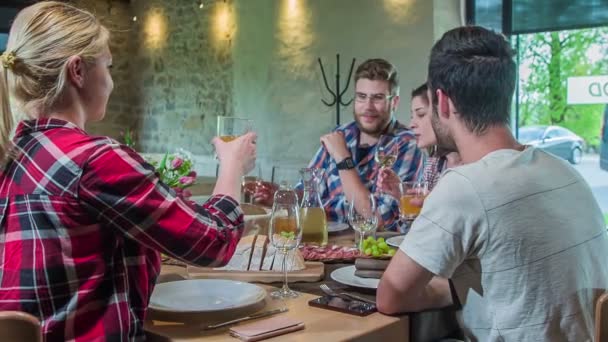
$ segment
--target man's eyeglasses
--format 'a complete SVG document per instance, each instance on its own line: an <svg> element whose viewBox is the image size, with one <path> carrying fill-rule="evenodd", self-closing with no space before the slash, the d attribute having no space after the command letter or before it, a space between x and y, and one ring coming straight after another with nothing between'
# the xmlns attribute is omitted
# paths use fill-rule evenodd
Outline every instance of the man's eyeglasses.
<svg viewBox="0 0 608 342"><path fill-rule="evenodd" d="M373 94L369 94L361 93L357 92L356 94L355 92L355 101L359 103L366 103L368 99L369 98L372 103L375 104L380 104L384 103L388 100L392 99L395 95L388 95L383 93Z"/></svg>

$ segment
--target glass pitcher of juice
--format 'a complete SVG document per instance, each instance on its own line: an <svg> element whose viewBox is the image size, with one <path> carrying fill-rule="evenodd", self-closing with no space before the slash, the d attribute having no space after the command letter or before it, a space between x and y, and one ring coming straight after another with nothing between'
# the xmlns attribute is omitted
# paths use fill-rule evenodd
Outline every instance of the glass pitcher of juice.
<svg viewBox="0 0 608 342"><path fill-rule="evenodd" d="M322 204L318 190L318 183L322 176L322 170L314 168L305 168L300 170L300 173L303 186L303 194L300 206L300 220L302 228L302 242L323 246L327 245L328 237L327 224L325 211Z"/></svg>

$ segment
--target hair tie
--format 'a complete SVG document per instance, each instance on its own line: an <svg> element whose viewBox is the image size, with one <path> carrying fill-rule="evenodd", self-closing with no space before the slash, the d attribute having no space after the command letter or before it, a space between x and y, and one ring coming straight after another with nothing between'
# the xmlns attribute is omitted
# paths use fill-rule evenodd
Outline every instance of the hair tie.
<svg viewBox="0 0 608 342"><path fill-rule="evenodd" d="M7 69L11 69L15 66L16 56L14 52L4 52L0 57L1 63L2 61L2 66Z"/></svg>

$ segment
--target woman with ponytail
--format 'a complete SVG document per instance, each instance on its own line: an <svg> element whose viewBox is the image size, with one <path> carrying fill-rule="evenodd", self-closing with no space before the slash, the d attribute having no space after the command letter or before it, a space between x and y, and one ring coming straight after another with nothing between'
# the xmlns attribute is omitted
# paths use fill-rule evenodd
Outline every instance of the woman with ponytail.
<svg viewBox="0 0 608 342"><path fill-rule="evenodd" d="M29 312L41 319L44 338L50 341L139 340L144 338L143 325L147 305L160 269L159 251L188 263L216 266L225 264L233 254L243 229L243 214L238 202L241 178L255 163L255 133L250 133L228 143L213 139L221 168L214 194L202 207L183 201L167 186L160 181L154 171L136 152L110 138L88 135L85 124L103 119L113 84L110 72L112 57L108 45L109 31L90 13L61 2L45 1L26 8L18 14L10 30L7 48L0 58L0 309Z"/></svg>

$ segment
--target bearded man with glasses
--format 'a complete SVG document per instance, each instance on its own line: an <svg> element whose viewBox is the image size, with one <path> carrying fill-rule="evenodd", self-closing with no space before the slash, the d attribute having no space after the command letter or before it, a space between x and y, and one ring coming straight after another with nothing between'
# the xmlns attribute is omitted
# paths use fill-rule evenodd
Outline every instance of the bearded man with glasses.
<svg viewBox="0 0 608 342"><path fill-rule="evenodd" d="M368 59L357 68L355 75L354 121L338 127L333 131L320 138L321 146L308 166L325 170L325 175L319 187L319 193L329 221L346 222L346 200L367 198L371 192L376 194L376 201L380 218L379 229L397 230L399 213L398 200L388 195L378 194L376 190L380 165L374 157L381 136L392 137L387 140L396 154L396 160L392 167L402 181L411 181L416 180L423 163L423 155L416 145L415 137L408 128L397 120L394 115L399 103L399 87L397 69L385 59ZM262 187L256 196L262 203L271 204L272 192L269 187Z"/></svg>

